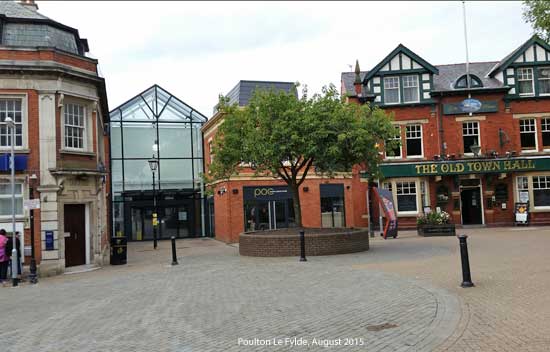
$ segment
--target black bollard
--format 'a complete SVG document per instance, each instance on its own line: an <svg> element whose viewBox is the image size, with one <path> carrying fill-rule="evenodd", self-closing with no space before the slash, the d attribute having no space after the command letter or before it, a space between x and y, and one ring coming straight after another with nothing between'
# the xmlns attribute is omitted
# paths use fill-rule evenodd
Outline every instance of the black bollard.
<svg viewBox="0 0 550 352"><path fill-rule="evenodd" d="M469 287L473 287L474 285L471 279L471 275L469 262L467 242L467 235L459 235L458 238L459 238L461 257L463 280L461 287L465 288Z"/></svg>
<svg viewBox="0 0 550 352"><path fill-rule="evenodd" d="M172 265L178 265L177 257L176 252L176 246L175 237L173 236L171 237L172 255Z"/></svg>
<svg viewBox="0 0 550 352"><path fill-rule="evenodd" d="M302 230L300 232L300 250L301 254L300 261L307 261L305 253L305 232L306 231Z"/></svg>

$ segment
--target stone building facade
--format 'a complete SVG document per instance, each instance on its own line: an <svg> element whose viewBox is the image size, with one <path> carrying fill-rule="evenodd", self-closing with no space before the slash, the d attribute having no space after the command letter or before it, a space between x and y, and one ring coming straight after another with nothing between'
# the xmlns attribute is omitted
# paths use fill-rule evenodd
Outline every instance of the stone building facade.
<svg viewBox="0 0 550 352"><path fill-rule="evenodd" d="M108 177L108 108L104 80L98 73L98 61L87 56L88 48L87 40L80 37L77 30L59 23L39 13L37 5L32 1L19 2L1 1L0 6L0 141L0 154L9 153L10 140L7 136L6 117L14 119L17 125L15 142L16 164L17 228L23 236L25 260L29 260L31 244L31 228L33 228L35 255L41 275L63 272L66 267L88 264L103 264L108 257L109 210ZM11 190L9 182L9 168L2 168L0 175L1 189L0 226L11 233ZM31 198L40 198L40 209L34 210L34 221L31 227L30 211L23 207L23 202Z"/></svg>

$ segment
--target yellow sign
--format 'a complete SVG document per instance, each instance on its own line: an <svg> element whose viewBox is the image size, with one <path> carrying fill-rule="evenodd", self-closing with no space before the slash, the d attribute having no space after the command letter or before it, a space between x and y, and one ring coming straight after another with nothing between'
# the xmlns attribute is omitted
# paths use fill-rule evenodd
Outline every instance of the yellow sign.
<svg viewBox="0 0 550 352"><path fill-rule="evenodd" d="M152 216L152 224L153 226L157 226L158 224L158 220L157 213L153 213Z"/></svg>

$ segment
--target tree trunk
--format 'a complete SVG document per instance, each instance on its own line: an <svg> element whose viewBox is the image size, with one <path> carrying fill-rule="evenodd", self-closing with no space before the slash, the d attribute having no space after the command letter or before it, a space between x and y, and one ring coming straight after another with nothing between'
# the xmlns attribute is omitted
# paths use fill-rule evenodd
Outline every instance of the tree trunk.
<svg viewBox="0 0 550 352"><path fill-rule="evenodd" d="M290 187L292 194L293 203L296 226L298 227L302 227L302 217L300 201L299 188L299 186L295 184L291 185L290 186Z"/></svg>

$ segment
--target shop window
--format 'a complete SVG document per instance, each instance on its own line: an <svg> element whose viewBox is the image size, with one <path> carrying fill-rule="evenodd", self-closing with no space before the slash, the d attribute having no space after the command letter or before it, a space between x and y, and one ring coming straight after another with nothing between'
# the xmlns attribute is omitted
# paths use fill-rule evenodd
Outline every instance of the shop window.
<svg viewBox="0 0 550 352"><path fill-rule="evenodd" d="M517 68L518 93L521 95L533 95L534 93L533 68Z"/></svg>
<svg viewBox="0 0 550 352"><path fill-rule="evenodd" d="M15 122L15 147L23 147L23 133L24 129L23 127L22 98L10 98L8 99L0 99L0 147L11 147L11 133L5 121L8 116Z"/></svg>
<svg viewBox="0 0 550 352"><path fill-rule="evenodd" d="M406 125L406 137L407 157L420 157L423 155L422 150L422 127L419 123L415 125Z"/></svg>
<svg viewBox="0 0 550 352"><path fill-rule="evenodd" d="M395 137L389 140L388 142L390 142L395 141L392 143L397 144L399 145L393 147L388 144L390 143L386 143L386 158L401 158L402 154L401 135L401 130L400 126L395 126Z"/></svg>
<svg viewBox="0 0 550 352"><path fill-rule="evenodd" d="M518 176L516 180L517 194L517 198L519 202L523 199L521 198L527 198L528 200L528 193L529 189L528 184L528 177L524 176Z"/></svg>
<svg viewBox="0 0 550 352"><path fill-rule="evenodd" d="M542 119L541 120L542 140L542 141L544 149L550 149L550 118L544 118Z"/></svg>
<svg viewBox="0 0 550 352"><path fill-rule="evenodd" d="M399 212L417 212L417 203L416 184L413 180L412 182L396 182L397 208Z"/></svg>
<svg viewBox="0 0 550 352"><path fill-rule="evenodd" d="M403 103L419 102L419 90L418 75L410 75L408 76L403 76Z"/></svg>
<svg viewBox="0 0 550 352"><path fill-rule="evenodd" d="M520 133L521 147L522 151L537 151L536 126L536 119L523 119L519 121L520 125Z"/></svg>
<svg viewBox="0 0 550 352"><path fill-rule="evenodd" d="M545 207L550 206L550 176L533 176L533 202L535 207Z"/></svg>
<svg viewBox="0 0 550 352"><path fill-rule="evenodd" d="M338 227L345 227L345 217L344 194L344 188L342 184L338 184L334 185L320 185L321 201L321 223L323 228Z"/></svg>
<svg viewBox="0 0 550 352"><path fill-rule="evenodd" d="M10 183L0 183L0 217L11 217L12 213L12 192ZM23 216L23 183L15 183L15 207L17 216Z"/></svg>
<svg viewBox="0 0 550 352"><path fill-rule="evenodd" d="M538 69L538 91L539 95L549 95L550 93L550 67L544 67Z"/></svg>
<svg viewBox="0 0 550 352"><path fill-rule="evenodd" d="M470 154L474 152L470 149L473 145L480 146L479 135L479 122L475 121L471 122L464 122L462 127L463 129L463 136L464 154Z"/></svg>
<svg viewBox="0 0 550 352"><path fill-rule="evenodd" d="M399 89L399 77L395 76L396 77L385 77L384 80L384 102L387 104L397 104L400 102Z"/></svg>

